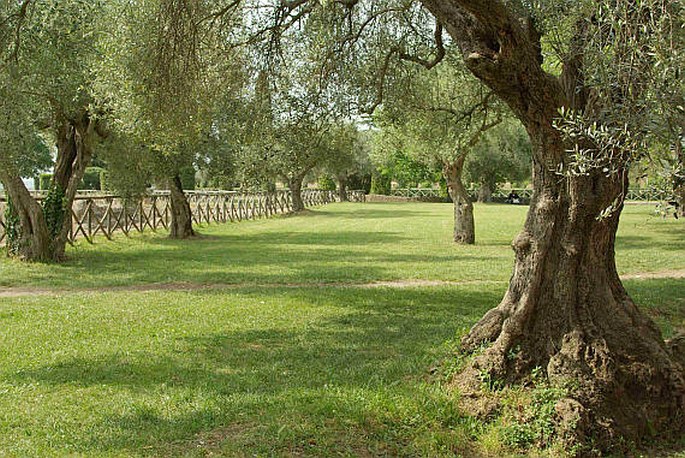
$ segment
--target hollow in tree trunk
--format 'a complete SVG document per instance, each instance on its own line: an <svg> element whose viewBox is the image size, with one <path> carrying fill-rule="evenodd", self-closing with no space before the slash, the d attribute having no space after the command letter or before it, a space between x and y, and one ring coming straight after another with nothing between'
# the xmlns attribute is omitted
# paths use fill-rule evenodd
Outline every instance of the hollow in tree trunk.
<svg viewBox="0 0 685 458"><path fill-rule="evenodd" d="M192 226L192 215L190 206L183 189L180 178L177 174L173 179L169 180L171 211L170 238L177 239L184 239L192 237L196 235Z"/></svg>
<svg viewBox="0 0 685 458"><path fill-rule="evenodd" d="M473 209L473 205L466 189L462 181L463 168L466 155L462 154L453 162L444 164L443 171L447 184L449 194L453 203L454 215L454 227L453 236L454 242L461 244L475 244L475 227Z"/></svg>
<svg viewBox="0 0 685 458"><path fill-rule="evenodd" d="M298 212L303 211L305 207L302 197L302 184L304 177L298 175L288 180L288 186L291 192L292 200L292 212Z"/></svg>
<svg viewBox="0 0 685 458"><path fill-rule="evenodd" d="M348 202L349 200L347 189L347 178L345 177L338 177L338 193L339 201L342 202Z"/></svg>

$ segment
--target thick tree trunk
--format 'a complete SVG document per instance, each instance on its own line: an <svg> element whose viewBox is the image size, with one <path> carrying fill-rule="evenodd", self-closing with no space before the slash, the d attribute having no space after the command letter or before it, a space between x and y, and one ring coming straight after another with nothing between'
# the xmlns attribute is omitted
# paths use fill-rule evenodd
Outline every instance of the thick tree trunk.
<svg viewBox="0 0 685 458"><path fill-rule="evenodd" d="M18 244L15 249L9 251L9 255L15 255L27 261L61 261L64 257L65 250L72 223L71 210L78 186L92 157L92 149L90 144L95 133L95 122L91 121L87 114L83 114L77 121L64 121L57 132L57 157L51 186L41 205L31 196L20 178L15 175L11 176L6 173L3 177L19 221L17 232Z"/></svg>
<svg viewBox="0 0 685 458"><path fill-rule="evenodd" d="M685 176L674 177L674 195L679 206L676 210L677 214L685 218ZM675 154L676 160L679 165L682 172L685 173L685 152L683 149L681 138L685 137L685 133L681 133L680 139L678 137L675 146Z"/></svg>
<svg viewBox="0 0 685 458"><path fill-rule="evenodd" d="M448 163L444 165L443 171L447 184L449 194L453 202L454 214L454 229L453 236L454 242L461 244L475 244L475 227L473 211L473 205L466 189L462 181L463 169L465 155L460 155L456 161L452 163Z"/></svg>
<svg viewBox="0 0 685 458"><path fill-rule="evenodd" d="M53 260L61 260L64 256L65 250L72 224L72 207L79 185L92 158L92 142L95 135L96 121L92 121L87 114L83 114L77 121L64 122L58 133L58 154L50 193L57 193L55 197L62 196L61 207L47 208L51 203L47 201L44 207L49 229L53 236ZM56 199L51 205L60 205ZM62 211L60 216L52 213Z"/></svg>
<svg viewBox="0 0 685 458"><path fill-rule="evenodd" d="M481 184L478 191L478 202L484 203L493 201L492 200L492 190L488 183L481 183Z"/></svg>
<svg viewBox="0 0 685 458"><path fill-rule="evenodd" d="M175 177L169 180L171 211L170 238L175 239L186 239L196 235L192 226L192 215L190 206L183 189L180 178L177 174Z"/></svg>
<svg viewBox="0 0 685 458"><path fill-rule="evenodd" d="M42 208L36 200L31 196L23 182L18 176L4 174L0 177L10 201L14 215L17 219L18 227L8 228L7 241L8 255L29 261L49 262L53 260L52 251L52 239L45 221Z"/></svg>
<svg viewBox="0 0 685 458"><path fill-rule="evenodd" d="M349 200L347 189L347 178L345 177L339 177L338 180L338 195L340 202L348 202Z"/></svg>
<svg viewBox="0 0 685 458"><path fill-rule="evenodd" d="M289 179L288 182L288 187L291 192L292 200L292 212L298 212L303 211L305 207L302 197L302 183L304 178L300 176L296 176Z"/></svg>
<svg viewBox="0 0 685 458"><path fill-rule="evenodd" d="M626 172L607 175L599 168L583 176L560 175L567 161L566 147L552 125L560 107L595 113L591 95L584 82L582 26L559 78L543 71L542 45L534 21L520 16L518 10L505 1L422 0L422 4L440 21L461 50L468 68L506 102L528 131L533 146L534 192L524 229L513 242L516 260L508 291L499 306L488 312L464 339L464 348L471 351L487 346L456 379L466 405L487 395L482 390L483 377L514 383L527 381L536 366L552 381L571 381L577 384L568 397L557 404L558 427L563 437L607 449L625 439L638 441L656 433L672 437L685 431L685 343L665 343L656 325L637 308L621 284L615 265L614 246L623 195L627 188ZM619 153L611 159L613 171L625 165ZM612 213L603 212L616 202L618 207Z"/></svg>
<svg viewBox="0 0 685 458"><path fill-rule="evenodd" d="M554 382L573 381L579 384L570 396L557 404L557 413L565 433L577 439L591 439L602 447L610 445L617 435L637 441L654 432L666 433L683 428L683 414L685 410L685 378L682 365L677 362L682 356L671 354L656 325L637 308L622 286L615 266L614 245L622 204L608 215L603 212L617 200L621 202L627 186L627 172L608 177L599 170L585 176L562 179L554 170L536 160L534 172L535 192L523 231L513 241L516 260L508 291L498 307L488 312L463 340L464 348L472 351L486 343L487 349L473 360L472 366L462 374L462 387L466 397L478 395L483 372L491 378L511 382L525 381L537 366ZM555 148L561 155L563 148L553 131L529 129L536 150Z"/></svg>

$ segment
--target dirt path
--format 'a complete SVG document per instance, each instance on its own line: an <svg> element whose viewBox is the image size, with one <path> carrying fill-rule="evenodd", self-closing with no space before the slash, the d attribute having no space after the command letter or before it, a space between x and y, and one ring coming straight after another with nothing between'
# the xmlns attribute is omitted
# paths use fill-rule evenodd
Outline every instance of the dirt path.
<svg viewBox="0 0 685 458"><path fill-rule="evenodd" d="M34 296L53 296L77 293L134 292L179 291L191 291L248 288L314 288L318 287L359 288L367 289L376 288L404 288L469 285L501 284L505 281L486 280L452 281L411 279L409 280L400 280L382 281L367 283L345 283L341 282L321 283L279 283L261 284L253 283L225 284L215 283L209 284L178 282L117 286L108 286L93 288L62 289L56 288L24 287L0 287L0 298L10 298ZM685 279L685 270L667 270L665 271L625 274L620 277L624 280L645 279Z"/></svg>

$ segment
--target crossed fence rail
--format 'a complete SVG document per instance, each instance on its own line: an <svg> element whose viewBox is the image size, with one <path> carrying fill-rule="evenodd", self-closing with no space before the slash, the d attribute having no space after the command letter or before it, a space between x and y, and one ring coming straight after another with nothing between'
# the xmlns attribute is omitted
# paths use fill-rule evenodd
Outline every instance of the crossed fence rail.
<svg viewBox="0 0 685 458"><path fill-rule="evenodd" d="M77 238L85 238L89 243L93 243L93 238L100 234L110 240L117 231L126 234L149 230L168 229L171 221L171 205L168 191L157 191L135 201L127 200L115 195L78 194L72 207L72 224L68 239L72 244ZM190 205L194 224L224 223L258 219L292 212L292 196L290 191L262 192L216 191L187 191L186 195ZM302 190L302 197L305 207L319 206L338 201L338 194L333 191L311 190ZM4 217L6 203L4 197L0 195L0 246L5 245L6 229ZM363 191L348 191L349 201L362 202L366 199ZM41 195L37 194L36 199L41 200Z"/></svg>

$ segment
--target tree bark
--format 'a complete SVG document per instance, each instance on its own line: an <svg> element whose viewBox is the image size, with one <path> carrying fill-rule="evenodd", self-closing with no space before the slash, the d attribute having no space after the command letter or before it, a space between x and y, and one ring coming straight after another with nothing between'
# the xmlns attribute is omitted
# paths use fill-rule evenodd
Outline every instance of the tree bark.
<svg viewBox="0 0 685 458"><path fill-rule="evenodd" d="M52 238L49 233L44 217L42 208L39 204L30 194L20 177L3 173L0 178L4 186L18 221L19 226L15 228L17 238L11 241L8 232L7 241L8 255L29 261L48 262L53 260L51 247L52 243Z"/></svg>
<svg viewBox="0 0 685 458"><path fill-rule="evenodd" d="M674 177L674 194L679 205L676 211L681 217L685 217L685 176ZM676 162L679 166L681 174L685 174L685 152L683 149L681 138L685 138L685 133L681 133L680 137L678 137L675 143L675 154Z"/></svg>
<svg viewBox="0 0 685 458"><path fill-rule="evenodd" d="M455 162L444 164L443 172L446 180L449 194L453 203L454 215L454 227L453 236L454 242L461 244L475 244L475 227L473 211L473 205L466 189L462 181L464 163L466 155L462 153Z"/></svg>
<svg viewBox="0 0 685 458"><path fill-rule="evenodd" d="M509 382L524 381L537 366L553 381L575 380L579 385L570 398L559 404L562 424L572 425L574 436L583 439L592 436L597 443L609 447L617 434L637 441L655 431L666 432L682 428L682 422L673 423L673 418L682 418L685 407L685 380L683 368L669 352L657 326L637 308L621 284L615 265L614 244L622 204L607 217L597 218L618 199L620 201L627 187L627 174L609 177L598 171L588 176L562 180L536 160L534 182L536 189L524 228L512 243L516 256L514 270L507 293L498 307L488 312L463 340L464 348L471 351L484 344L489 347L473 361L473 366L466 371L472 395L478 392L473 379L476 372ZM536 148L550 148L549 140L551 133L532 132ZM574 407L570 410L563 407L569 403Z"/></svg>
<svg viewBox="0 0 685 458"><path fill-rule="evenodd" d="M524 228L513 242L515 265L508 290L499 306L489 311L462 341L466 352L486 347L456 379L465 405L474 407L486 395L482 388L483 376L511 383L525 382L537 366L552 382L573 381L577 384L568 397L557 403L556 415L560 437L580 443L588 443L605 450L619 443L619 437L637 442L654 434L675 437L685 431L685 345L665 343L656 324L638 309L621 284L615 264L614 247L622 201L628 186L624 162L613 163L619 172L609 176L597 169L584 176L560 176L559 170L565 170L568 148L552 125L560 107L583 109L588 102L579 60L565 66L560 79L543 71L540 38L531 21L520 17L505 1L421 0L459 45L470 70L504 100L526 127L533 146L533 196ZM618 207L606 214L605 210L613 205Z"/></svg>
<svg viewBox="0 0 685 458"><path fill-rule="evenodd" d="M41 205L31 196L19 176L5 173L2 178L6 186L19 220L18 235L19 244L16 250L10 250L9 254L17 256L27 261L56 262L63 260L70 230L72 225L71 210L78 186L92 157L92 140L95 134L96 123L84 112L74 120L64 120L56 133L58 150L53 178L48 194Z"/></svg>
<svg viewBox="0 0 685 458"><path fill-rule="evenodd" d="M61 224L56 227L49 227L50 231L54 234L52 258L57 261L63 259L72 223L72 210L73 202L86 170L91 161L93 153L92 143L96 134L97 121L93 121L87 113L84 113L74 121L67 121L63 123L58 132L58 154L50 192L57 190L63 195Z"/></svg>
<svg viewBox="0 0 685 458"><path fill-rule="evenodd" d="M196 235L193 229L192 222L192 215L190 206L182 187L180 176L176 174L169 182L171 210L170 239L186 239Z"/></svg>
<svg viewBox="0 0 685 458"><path fill-rule="evenodd" d="M288 179L288 186L291 192L292 200L292 212L298 212L303 211L305 207L302 197L302 183L305 177L298 175Z"/></svg>
<svg viewBox="0 0 685 458"><path fill-rule="evenodd" d="M347 178L345 177L338 177L338 193L339 201L342 202L348 202L349 200L347 189Z"/></svg>
<svg viewBox="0 0 685 458"><path fill-rule="evenodd" d="M478 191L478 202L484 203L493 201L492 200L492 190L489 184L485 183L481 183L481 184Z"/></svg>

